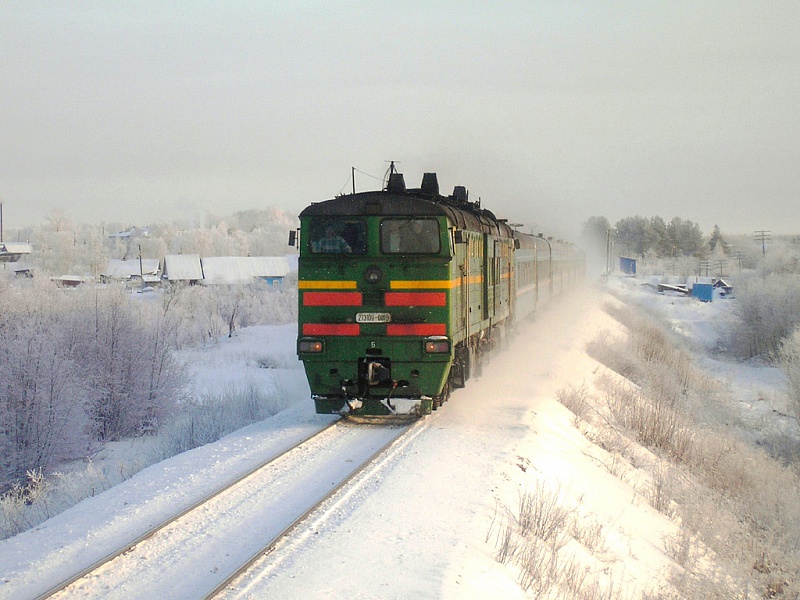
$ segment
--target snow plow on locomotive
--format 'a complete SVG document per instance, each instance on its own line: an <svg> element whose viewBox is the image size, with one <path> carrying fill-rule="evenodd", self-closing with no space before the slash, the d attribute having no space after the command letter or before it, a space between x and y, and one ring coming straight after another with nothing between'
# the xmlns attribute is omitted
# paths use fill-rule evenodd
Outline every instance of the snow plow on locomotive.
<svg viewBox="0 0 800 600"><path fill-rule="evenodd" d="M468 198L467 189L457 186L449 197L440 195L435 173L425 173L420 188L406 189L403 176L392 168L383 191L354 193L311 205L300 213L298 280L298 356L303 361L317 413L367 415L427 414L447 400L453 388L463 387L490 348L514 323L534 312L535 308L583 273L584 257L574 246L519 232Z"/></svg>

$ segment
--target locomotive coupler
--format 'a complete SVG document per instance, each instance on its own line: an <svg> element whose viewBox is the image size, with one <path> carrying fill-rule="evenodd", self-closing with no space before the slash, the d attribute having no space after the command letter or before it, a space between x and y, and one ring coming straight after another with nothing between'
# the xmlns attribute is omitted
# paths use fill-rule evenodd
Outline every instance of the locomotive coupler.
<svg viewBox="0 0 800 600"><path fill-rule="evenodd" d="M378 385L388 380L391 375L391 373L389 369L378 361L373 361L368 363L367 368L367 381L370 386Z"/></svg>

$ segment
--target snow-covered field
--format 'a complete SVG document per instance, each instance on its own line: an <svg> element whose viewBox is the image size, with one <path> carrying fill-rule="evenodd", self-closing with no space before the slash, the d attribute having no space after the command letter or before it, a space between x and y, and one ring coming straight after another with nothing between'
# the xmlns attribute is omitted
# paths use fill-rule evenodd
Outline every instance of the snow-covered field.
<svg viewBox="0 0 800 600"><path fill-rule="evenodd" d="M577 427L574 415L557 401L557 394L567 386L593 388L595 377L604 367L586 354L586 344L598 335L616 335L621 326L601 309L609 297L604 289L584 289L546 307L507 348L496 354L479 379L473 379L423 425L423 432L369 469L356 493L337 497L265 559L232 597L261 598L524 598L517 567L496 561L501 531L526 491L539 489L551 493L569 510L576 534L565 541L565 549L608 597L639 598L668 586L668 573L675 565L665 547L678 526L647 503L638 491L649 476L631 465L615 465L613 456L588 440ZM250 467L257 458L267 456L330 420L314 414L300 364L294 359L294 327L249 328L213 347L187 355L200 388L225 390L243 381L271 387L298 400L278 415L202 447L153 465L131 478L24 533L0 543L0 598L31 598L86 561L87 554L103 555L121 539L130 537ZM783 428L796 426L787 418L781 375L774 369L755 365L739 366L706 355L702 364L735 388L744 413L757 423L776 415ZM729 300L705 304L611 281L616 290L644 304L656 305L698 349L713 348L717 337L712 323L724 323ZM120 443L104 460L133 461L139 442ZM194 574L187 573L182 598L198 597ZM206 570L214 561L207 556L197 564Z"/></svg>
<svg viewBox="0 0 800 600"><path fill-rule="evenodd" d="M708 373L728 385L739 403L739 415L751 431L760 435L770 434L800 437L800 430L785 392L785 376L778 367L757 360L746 363L736 361L723 353L725 333L735 318L733 312L736 300L720 298L718 294L710 304L679 295L659 294L653 293L653 288L640 280L623 278L612 281L612 287L628 301L637 304L662 316L695 352L697 364Z"/></svg>

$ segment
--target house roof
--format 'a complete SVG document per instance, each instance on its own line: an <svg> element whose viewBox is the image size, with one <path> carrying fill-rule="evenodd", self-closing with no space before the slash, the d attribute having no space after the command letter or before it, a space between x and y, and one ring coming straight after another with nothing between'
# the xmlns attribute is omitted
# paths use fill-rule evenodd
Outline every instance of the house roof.
<svg viewBox="0 0 800 600"><path fill-rule="evenodd" d="M30 244L26 243L12 242L2 242L0 245L0 253L19 254L29 254L32 252L32 248Z"/></svg>
<svg viewBox="0 0 800 600"><path fill-rule="evenodd" d="M210 284L239 284L250 283L253 279L262 278L284 277L289 273L290 269L289 263L286 257L252 257L231 256L227 257L210 257L201 259L204 276L204 282Z"/></svg>
<svg viewBox="0 0 800 600"><path fill-rule="evenodd" d="M146 237L150 236L149 235L149 229L145 227L140 229L136 227L132 227L127 230L114 233L108 235L109 238L128 238L139 235Z"/></svg>
<svg viewBox="0 0 800 600"><path fill-rule="evenodd" d="M128 279L134 276L139 276L140 274L149 275L156 275L160 268L160 261L157 259L141 259L141 266L139 259L126 260L114 259L109 259L107 266L102 275L118 279Z"/></svg>
<svg viewBox="0 0 800 600"><path fill-rule="evenodd" d="M198 254L174 255L164 256L164 277L171 281L199 280L203 280L203 268Z"/></svg>

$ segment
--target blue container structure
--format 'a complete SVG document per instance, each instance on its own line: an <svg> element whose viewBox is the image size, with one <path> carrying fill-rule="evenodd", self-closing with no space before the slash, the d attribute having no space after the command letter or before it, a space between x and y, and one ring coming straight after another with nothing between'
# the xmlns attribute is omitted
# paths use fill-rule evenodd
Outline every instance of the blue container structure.
<svg viewBox="0 0 800 600"><path fill-rule="evenodd" d="M713 298L713 285L709 283L695 283L692 288L692 296L697 299L704 302L712 302Z"/></svg>
<svg viewBox="0 0 800 600"><path fill-rule="evenodd" d="M621 257L619 258L620 266L620 271L627 275L636 275L636 259Z"/></svg>

